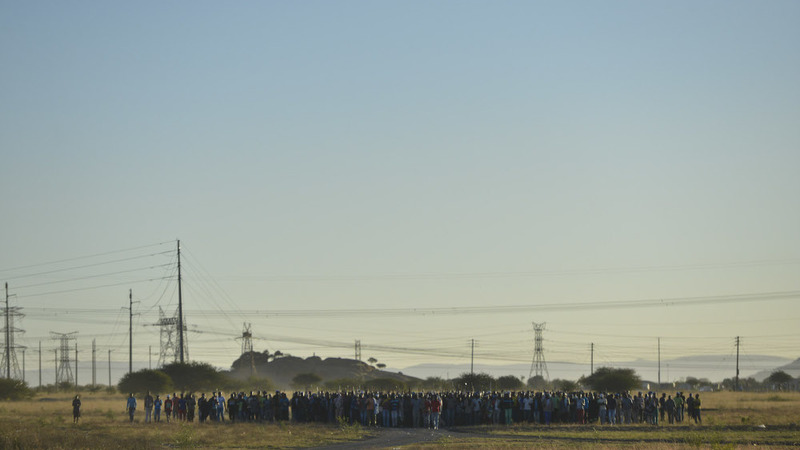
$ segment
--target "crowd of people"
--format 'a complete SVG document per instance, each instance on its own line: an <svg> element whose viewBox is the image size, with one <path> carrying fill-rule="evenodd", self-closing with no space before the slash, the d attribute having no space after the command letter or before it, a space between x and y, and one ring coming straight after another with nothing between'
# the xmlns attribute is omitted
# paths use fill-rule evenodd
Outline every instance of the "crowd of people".
<svg viewBox="0 0 800 450"><path fill-rule="evenodd" d="M251 391L235 393L226 396L221 392L194 394L167 394L164 399L148 392L143 401L145 423L176 421L223 422L272 422L276 421L346 423L382 427L421 427L432 428L489 424L534 423L548 425L555 423L644 424L680 423L687 419L702 424L700 395L678 392L673 396L663 392L660 397L655 392L632 394L628 392L612 393L578 392L489 392L477 393L461 392L391 393L377 392L295 392L289 396L284 392ZM130 393L126 406L130 421L134 421L137 399Z"/></svg>

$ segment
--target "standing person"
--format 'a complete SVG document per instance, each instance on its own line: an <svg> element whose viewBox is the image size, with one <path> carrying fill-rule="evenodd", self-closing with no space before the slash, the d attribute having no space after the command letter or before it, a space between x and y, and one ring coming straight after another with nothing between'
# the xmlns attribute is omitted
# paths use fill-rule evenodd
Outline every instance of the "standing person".
<svg viewBox="0 0 800 450"><path fill-rule="evenodd" d="M171 399L169 394L167 394L166 399L164 402L164 409L167 422L168 424L170 421L173 408L173 400Z"/></svg>
<svg viewBox="0 0 800 450"><path fill-rule="evenodd" d="M694 417L695 423L699 423L702 424L701 413L701 402L698 394L695 395L694 404Z"/></svg>
<svg viewBox="0 0 800 450"><path fill-rule="evenodd" d="M609 394L606 405L607 409L608 418L608 422L611 426L616 424L617 402L616 396Z"/></svg>
<svg viewBox="0 0 800 450"><path fill-rule="evenodd" d="M148 390L144 399L145 415L145 423L151 422L152 412L154 404L154 400L150 392Z"/></svg>
<svg viewBox="0 0 800 450"><path fill-rule="evenodd" d="M545 425L550 425L552 418L553 407L553 403L549 393L546 393L543 401L543 405L544 421Z"/></svg>
<svg viewBox="0 0 800 450"><path fill-rule="evenodd" d="M133 423L134 419L135 410L137 406L136 398L134 397L133 393L130 393L126 404L126 410L129 414L130 422Z"/></svg>
<svg viewBox="0 0 800 450"><path fill-rule="evenodd" d="M78 423L80 417L80 413L81 401L78 394L73 399L72 403L73 411L73 419L74 423Z"/></svg>
<svg viewBox="0 0 800 450"><path fill-rule="evenodd" d="M222 392L219 392L217 398L217 402L216 406L217 410L217 420L221 422L225 421L224 417L226 404L226 400Z"/></svg>
<svg viewBox="0 0 800 450"><path fill-rule="evenodd" d="M187 395L182 393L178 401L178 418L181 422L186 420L187 403ZM173 402L174 404L174 399Z"/></svg>
<svg viewBox="0 0 800 450"><path fill-rule="evenodd" d="M675 407L675 419L677 423L681 423L683 419L684 405L684 399L681 392L677 392L674 399Z"/></svg>
<svg viewBox="0 0 800 450"><path fill-rule="evenodd" d="M608 420L607 411L607 402L605 398L604 394L600 393L598 397L597 404L598 404L598 408L599 424L602 425Z"/></svg>
<svg viewBox="0 0 800 450"><path fill-rule="evenodd" d="M621 423L628 425L632 423L633 414L632 413L633 406L633 402L629 393L624 393L621 400L622 405L623 419Z"/></svg>
<svg viewBox="0 0 800 450"><path fill-rule="evenodd" d="M194 421L195 411L197 403L194 394L188 394L186 401L186 419L189 423Z"/></svg>
<svg viewBox="0 0 800 450"><path fill-rule="evenodd" d="M430 415L431 425L434 430L438 430L439 428L440 416L442 404L442 400L437 394L433 394L433 395L430 401Z"/></svg>
<svg viewBox="0 0 800 450"><path fill-rule="evenodd" d="M507 426L511 425L513 421L513 410L514 408L513 399L508 391L503 397L501 401L501 406L504 420L504 424Z"/></svg>
<svg viewBox="0 0 800 450"><path fill-rule="evenodd" d="M202 423L206 420L209 410L209 405L204 393L201 393L200 397L197 401L197 407L199 411L199 422Z"/></svg>
<svg viewBox="0 0 800 450"><path fill-rule="evenodd" d="M675 403L670 394L665 402L665 405L662 411L665 410L668 416L668 420L670 424L674 424L674 417Z"/></svg>
<svg viewBox="0 0 800 450"><path fill-rule="evenodd" d="M156 422L160 422L161 412L161 410L163 403L159 395L157 395L154 402L154 421Z"/></svg>

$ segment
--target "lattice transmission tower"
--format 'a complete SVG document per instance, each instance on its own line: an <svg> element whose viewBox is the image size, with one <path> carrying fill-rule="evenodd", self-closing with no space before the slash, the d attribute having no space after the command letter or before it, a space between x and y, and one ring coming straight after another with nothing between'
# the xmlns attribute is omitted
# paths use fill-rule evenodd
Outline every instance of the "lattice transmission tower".
<svg viewBox="0 0 800 450"><path fill-rule="evenodd" d="M255 376L256 372L255 363L255 355L253 349L252 335L250 323L243 323L242 337L236 338L237 340L241 339L242 343L241 352L241 357L249 353L251 375Z"/></svg>
<svg viewBox="0 0 800 450"><path fill-rule="evenodd" d="M359 340L355 340L355 360L361 361L362 357L361 345L361 341Z"/></svg>
<svg viewBox="0 0 800 450"><path fill-rule="evenodd" d="M251 327L251 323L243 323L244 328L242 334L240 338L242 342L241 351L241 356L249 352L253 352L253 347Z"/></svg>
<svg viewBox="0 0 800 450"><path fill-rule="evenodd" d="M21 312L22 307L9 307L6 300L6 305L3 309L4 317L4 326L1 331L3 336L2 359L0 366L2 369L2 377L10 379L24 379L24 375L21 371L17 357L16 350L24 349L27 347L15 344L15 336L24 332L24 330L15 327L15 322L24 316Z"/></svg>
<svg viewBox="0 0 800 450"><path fill-rule="evenodd" d="M529 377L538 376L542 377L546 380L549 380L549 375L544 355L543 340L543 333L546 323L535 323L534 321L533 325L535 333L534 346L534 353L531 367Z"/></svg>
<svg viewBox="0 0 800 450"><path fill-rule="evenodd" d="M79 332L61 333L51 332L52 339L60 341L59 347L56 352L56 377L55 381L57 386L62 383L73 383L74 381L71 365L72 365L70 358L70 341L76 339L75 335Z"/></svg>
<svg viewBox="0 0 800 450"><path fill-rule="evenodd" d="M178 313L171 317L167 317L161 307L159 307L159 321L151 325L160 326L160 347L158 363L159 368L164 366L164 365L179 361L179 345L178 340L180 321L178 319ZM185 358L188 360L188 344L185 333L187 328L185 317L183 322L184 333L184 337L183 341Z"/></svg>

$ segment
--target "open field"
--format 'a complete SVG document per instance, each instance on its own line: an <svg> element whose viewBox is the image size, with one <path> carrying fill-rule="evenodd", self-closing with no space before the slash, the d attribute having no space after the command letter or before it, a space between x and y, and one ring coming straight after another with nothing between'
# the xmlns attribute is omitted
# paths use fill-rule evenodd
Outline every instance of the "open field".
<svg viewBox="0 0 800 450"><path fill-rule="evenodd" d="M314 425L238 423L232 426L214 423L167 423L163 421L157 424L145 424L143 410L137 410L135 421L131 424L125 411L125 395L111 396L104 394L82 394L82 416L78 425L72 423L71 395L50 395L38 396L29 401L17 402L4 402L0 404L0 449L17 448L136 448L140 449L172 447L221 448L263 448L310 447L333 444L361 439L365 435L361 427L347 427Z"/></svg>
<svg viewBox="0 0 800 450"><path fill-rule="evenodd" d="M800 393L703 393L704 413L702 426L687 423L655 427L640 425L610 427L594 425L556 425L549 427L529 425L465 427L436 432L432 441L428 430L414 430L395 443L391 437L371 441L369 437L386 432L346 426L306 424L224 424L174 423L144 424L142 411L137 411L137 420L129 424L124 408L125 396L110 396L106 394L83 394L82 420L77 426L71 422L71 395L40 395L29 401L0 403L0 448L210 448L294 448L328 446L373 448L382 447L430 448L444 446L453 448L524 448L536 446L553 447L612 448L619 447L642 448L678 448L699 447L734 448L765 444L772 448L800 446Z"/></svg>

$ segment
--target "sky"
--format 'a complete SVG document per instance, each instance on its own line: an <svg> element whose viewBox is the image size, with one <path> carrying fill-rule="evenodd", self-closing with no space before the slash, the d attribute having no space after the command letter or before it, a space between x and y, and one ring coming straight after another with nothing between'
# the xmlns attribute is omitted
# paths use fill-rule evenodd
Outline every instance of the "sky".
<svg viewBox="0 0 800 450"><path fill-rule="evenodd" d="M734 354L737 335L743 354L799 358L800 320L800 176L800 3L793 1L570 1L454 1L152 2L0 2L0 215L0 281L9 283L9 306L22 308L14 344L28 347L28 370L41 340L46 355L59 344L50 333L74 333L84 363L94 338L98 354L127 359L129 308L133 307L134 359L141 365L159 348L158 307L171 316L177 306L177 239L181 240L182 300L187 318L190 358L226 368L240 353L244 323L251 324L254 348L301 356L354 357L356 339L361 341L362 359L374 358L392 368L451 363L529 364L534 356L533 323L546 323L543 343L546 360L598 365L645 359L667 358Z"/></svg>

